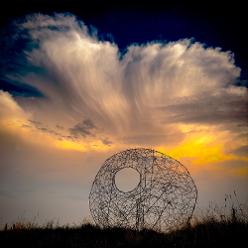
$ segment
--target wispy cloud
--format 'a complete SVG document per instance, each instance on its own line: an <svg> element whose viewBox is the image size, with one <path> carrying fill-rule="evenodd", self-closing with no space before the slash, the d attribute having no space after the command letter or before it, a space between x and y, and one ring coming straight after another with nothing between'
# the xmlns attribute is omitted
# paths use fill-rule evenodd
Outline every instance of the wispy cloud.
<svg viewBox="0 0 248 248"><path fill-rule="evenodd" d="M54 16L35 14L28 17L16 26L21 35L16 39L22 39L28 44L22 52L23 59L28 62L23 67L17 67L3 77L22 82L38 90L45 97L32 99L32 108L29 100L17 99L21 106L37 116L48 117L51 124L62 120L75 133L80 121L89 119L106 134L123 138L123 133L128 134L127 137L133 136L132 140L148 133L154 137L171 129L170 123L189 123L212 124L247 123L247 88L235 85L240 76L240 68L234 65L233 55L229 52L224 52L219 48L212 48L188 39L166 43L156 42L139 45L130 45L125 53L121 56L116 44L98 40L97 36L90 34L87 27L73 15L58 14ZM84 126L82 132L82 138L88 132ZM177 130L179 137L181 131Z"/></svg>

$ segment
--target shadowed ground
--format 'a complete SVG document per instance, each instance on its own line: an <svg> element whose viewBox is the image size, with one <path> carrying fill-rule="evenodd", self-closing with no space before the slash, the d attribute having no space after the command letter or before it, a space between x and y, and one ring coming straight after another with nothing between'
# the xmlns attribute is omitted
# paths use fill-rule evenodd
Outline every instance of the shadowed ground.
<svg viewBox="0 0 248 248"><path fill-rule="evenodd" d="M181 230L168 234L164 234L148 230L144 230L139 232L128 229L113 228L109 229L101 229L90 224L86 224L80 227L60 227L54 228L50 226L43 227L39 227L16 225L1 231L0 234L0 247L54 247L52 248L60 247L90 247L94 248L121 247L125 248L132 247L187 247L191 248L196 247L204 247L208 248L215 247L246 247L248 239L248 222L234 220L226 221L222 221L208 220L193 226L195 227L189 226Z"/></svg>

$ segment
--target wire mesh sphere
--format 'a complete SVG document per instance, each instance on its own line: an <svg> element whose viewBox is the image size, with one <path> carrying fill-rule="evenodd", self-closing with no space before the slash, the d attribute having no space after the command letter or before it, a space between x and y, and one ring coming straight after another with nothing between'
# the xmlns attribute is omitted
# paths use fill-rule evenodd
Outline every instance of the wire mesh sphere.
<svg viewBox="0 0 248 248"><path fill-rule="evenodd" d="M123 151L114 155L105 161L97 174L93 183L89 197L89 205L91 213L95 223L103 227L112 227L116 226L121 227L131 228L139 230L145 228L166 232L172 231L182 227L189 222L194 210L197 198L197 189L187 169L179 162L174 159L154 150L142 148L132 149ZM127 192L120 190L116 184L116 173L125 168L131 168L139 172L140 180L137 186L133 189Z"/></svg>

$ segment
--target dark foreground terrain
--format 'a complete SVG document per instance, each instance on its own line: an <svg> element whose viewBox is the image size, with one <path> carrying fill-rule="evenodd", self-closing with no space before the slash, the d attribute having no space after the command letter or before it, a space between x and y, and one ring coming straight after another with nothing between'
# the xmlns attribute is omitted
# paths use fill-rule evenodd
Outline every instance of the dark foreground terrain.
<svg viewBox="0 0 248 248"><path fill-rule="evenodd" d="M131 247L165 247L182 247L186 248L203 247L209 248L216 247L248 247L248 223L243 221L221 221L209 220L183 229L169 234L158 233L153 231L145 230L139 232L127 229L116 228L108 229L101 229L89 224L82 225L81 227L54 227L49 226L43 227L37 227L26 225L17 224L10 227L5 226L5 230L0 231L0 247L33 247L37 248L42 247L54 247L52 248L63 247L73 248L80 247L98 248Z"/></svg>

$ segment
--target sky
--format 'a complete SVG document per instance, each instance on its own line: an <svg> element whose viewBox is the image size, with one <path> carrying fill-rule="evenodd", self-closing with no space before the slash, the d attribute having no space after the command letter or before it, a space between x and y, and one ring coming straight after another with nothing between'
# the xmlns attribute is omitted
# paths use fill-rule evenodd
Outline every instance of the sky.
<svg viewBox="0 0 248 248"><path fill-rule="evenodd" d="M120 1L119 5L104 1L93 1L88 6L79 1L62 1L56 0L49 3L45 1L25 1L21 4L17 1L12 1L1 9L0 28L0 157L0 225L22 221L44 223L51 221L67 224L79 224L84 219L90 219L88 204L88 197L93 180L100 167L108 157L120 151L130 148L144 147L155 149L178 160L187 167L197 186L199 195L196 214L208 208L209 204L217 204L223 206L226 194L231 194L235 191L241 203L248 203L248 147L247 40L245 36L243 8L239 5L215 6L210 3L204 6L187 3L162 5L155 1L151 4L145 2L141 7L137 2ZM127 175L123 182L129 187L131 182Z"/></svg>

